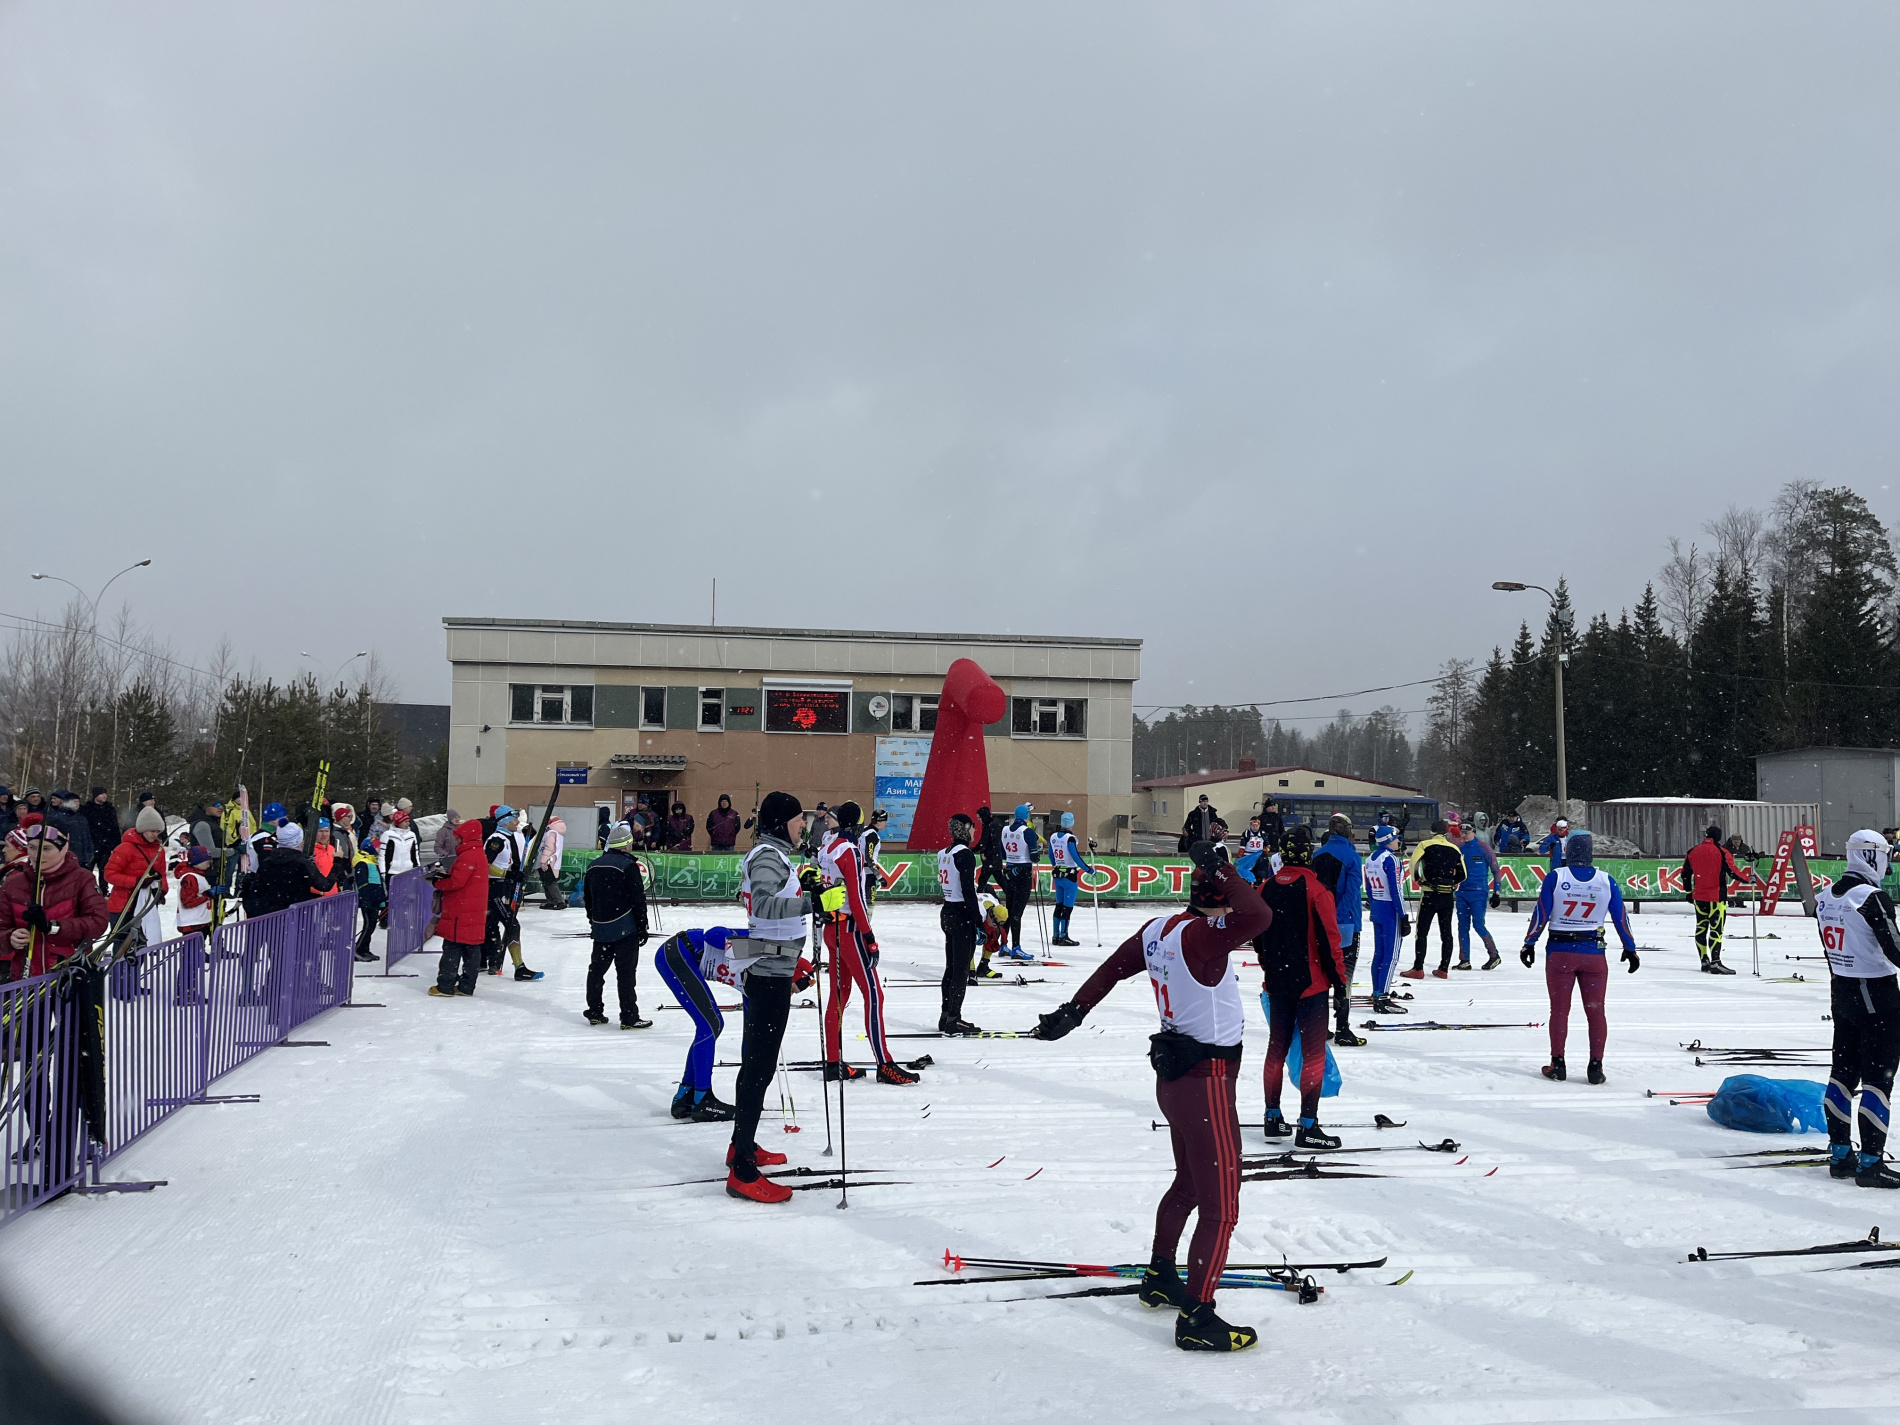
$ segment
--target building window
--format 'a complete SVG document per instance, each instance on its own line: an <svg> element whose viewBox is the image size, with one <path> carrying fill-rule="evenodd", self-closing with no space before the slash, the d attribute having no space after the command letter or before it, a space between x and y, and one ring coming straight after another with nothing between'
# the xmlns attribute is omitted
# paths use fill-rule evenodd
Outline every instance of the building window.
<svg viewBox="0 0 1900 1425"><path fill-rule="evenodd" d="M1012 700L1012 735L1024 737L1063 737L1080 738L1086 736L1086 699L1016 698Z"/></svg>
<svg viewBox="0 0 1900 1425"><path fill-rule="evenodd" d="M1290 786L1290 779L1278 779L1277 785L1280 787L1285 788Z"/></svg>
<svg viewBox="0 0 1900 1425"><path fill-rule="evenodd" d="M939 697L935 695L918 695L894 694L892 698L891 726L893 731L933 732L937 723Z"/></svg>
<svg viewBox="0 0 1900 1425"><path fill-rule="evenodd" d="M511 684L511 721L518 723L561 724L591 724L593 720L593 701L594 689L592 685L549 685Z"/></svg>
<svg viewBox="0 0 1900 1425"><path fill-rule="evenodd" d="M666 689L662 686L643 686L640 690L640 726L644 729L664 729L666 724Z"/></svg>
<svg viewBox="0 0 1900 1425"><path fill-rule="evenodd" d="M699 727L703 730L723 730L725 705L725 688L703 688L699 690L700 702Z"/></svg>
<svg viewBox="0 0 1900 1425"><path fill-rule="evenodd" d="M1325 781L1322 779L1315 779L1313 784L1316 789L1325 787Z"/></svg>

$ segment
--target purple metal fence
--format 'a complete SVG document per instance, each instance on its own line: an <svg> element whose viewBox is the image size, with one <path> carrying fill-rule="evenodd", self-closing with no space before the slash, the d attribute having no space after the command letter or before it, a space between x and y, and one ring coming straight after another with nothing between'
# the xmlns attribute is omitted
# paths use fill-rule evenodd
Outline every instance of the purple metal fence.
<svg viewBox="0 0 1900 1425"><path fill-rule="evenodd" d="M113 964L104 976L102 1008L105 1092L105 1142L88 1142L81 1127L80 1032L89 968L76 965L0 988L0 1181L4 1186L0 1225L66 1190L107 1190L98 1169L183 1105L223 1101L206 1093L211 1083L324 1011L348 1002L352 982L356 896L345 892L221 927L209 942L199 933L145 948Z"/></svg>
<svg viewBox="0 0 1900 1425"><path fill-rule="evenodd" d="M388 975L395 962L423 949L435 893L432 884L425 879L420 869L399 873L388 884L388 915L383 974Z"/></svg>
<svg viewBox="0 0 1900 1425"><path fill-rule="evenodd" d="M0 1225L73 1187L82 1177L77 1083L79 992L76 976L57 971L0 987L0 1146L6 1151L0 1174L6 1195L0 1205Z"/></svg>

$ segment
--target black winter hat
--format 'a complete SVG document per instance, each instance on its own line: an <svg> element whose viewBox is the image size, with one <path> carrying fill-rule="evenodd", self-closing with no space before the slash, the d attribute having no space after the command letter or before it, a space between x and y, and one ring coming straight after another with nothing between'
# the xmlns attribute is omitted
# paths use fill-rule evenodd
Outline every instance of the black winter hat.
<svg viewBox="0 0 1900 1425"><path fill-rule="evenodd" d="M758 816L759 830L785 840L790 840L788 825L790 820L802 814L803 808L799 800L791 794L783 791L775 791L766 795L760 804Z"/></svg>
<svg viewBox="0 0 1900 1425"><path fill-rule="evenodd" d="M854 801L846 800L831 811L841 829L859 825L862 821L862 807Z"/></svg>
<svg viewBox="0 0 1900 1425"><path fill-rule="evenodd" d="M1281 851L1283 863L1294 866L1308 866L1312 859L1314 843L1312 830L1303 823L1288 829L1284 836Z"/></svg>

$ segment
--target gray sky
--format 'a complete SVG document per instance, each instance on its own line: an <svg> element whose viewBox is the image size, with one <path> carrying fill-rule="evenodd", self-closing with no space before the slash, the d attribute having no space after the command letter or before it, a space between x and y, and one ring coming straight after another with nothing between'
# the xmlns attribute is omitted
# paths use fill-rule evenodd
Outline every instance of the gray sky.
<svg viewBox="0 0 1900 1425"><path fill-rule="evenodd" d="M372 645L412 699L445 699L444 613L703 622L715 572L721 622L1135 635L1148 639L1141 702L1290 697L1427 676L1448 655L1482 656L1543 605L1488 591L1492 578L1570 579L1585 611L1632 601L1676 534L1801 474L1856 485L1892 523L1900 359L1900 10L1885 4L1051 4L94 4L62 0L0 7L0 452L13 540L0 609L53 610L36 567L92 585L138 556L158 561L117 586L191 658L225 635L272 673Z"/></svg>

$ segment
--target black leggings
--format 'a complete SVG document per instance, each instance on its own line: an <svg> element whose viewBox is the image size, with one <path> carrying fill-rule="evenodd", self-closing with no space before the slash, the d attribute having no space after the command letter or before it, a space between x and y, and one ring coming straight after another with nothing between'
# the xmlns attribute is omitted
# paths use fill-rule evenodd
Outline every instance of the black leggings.
<svg viewBox="0 0 1900 1425"><path fill-rule="evenodd" d="M945 937L945 970L941 985L941 1018L945 1021L961 1019L978 933L976 923L967 917L955 914L949 905L945 905L939 918Z"/></svg>
<svg viewBox="0 0 1900 1425"><path fill-rule="evenodd" d="M1449 968L1452 952L1452 917L1455 900L1454 892L1425 890L1422 894L1416 929L1414 969L1422 969L1426 961L1429 930L1434 918L1439 922L1441 945L1440 968Z"/></svg>
<svg viewBox="0 0 1900 1425"><path fill-rule="evenodd" d="M1010 918L1009 930L1013 947L1021 949L1023 918L1030 901L1035 881L1035 867L1030 865L1013 865L1007 867L1004 880L1005 899Z"/></svg>
<svg viewBox="0 0 1900 1425"><path fill-rule="evenodd" d="M1339 1032L1350 1032L1351 990L1359 953L1359 934L1355 933L1350 944L1342 947L1342 959L1345 970L1345 983L1334 987L1332 993L1336 1027Z"/></svg>
<svg viewBox="0 0 1900 1425"><path fill-rule="evenodd" d="M1883 1152L1888 1134L1889 1103L1900 1057L1900 980L1891 975L1868 979L1834 976L1830 987L1833 1024L1832 1068L1823 1103L1832 1144L1852 1143L1855 1094L1859 1094L1860 1151L1876 1155Z"/></svg>
<svg viewBox="0 0 1900 1425"><path fill-rule="evenodd" d="M735 1115L733 1137L733 1173L743 1182L756 1181L759 1175L755 1160L756 1132L763 1107L765 1093L777 1071L780 1048L789 1017L792 992L792 979L747 973L744 985L745 998L741 1060L735 1091Z"/></svg>

